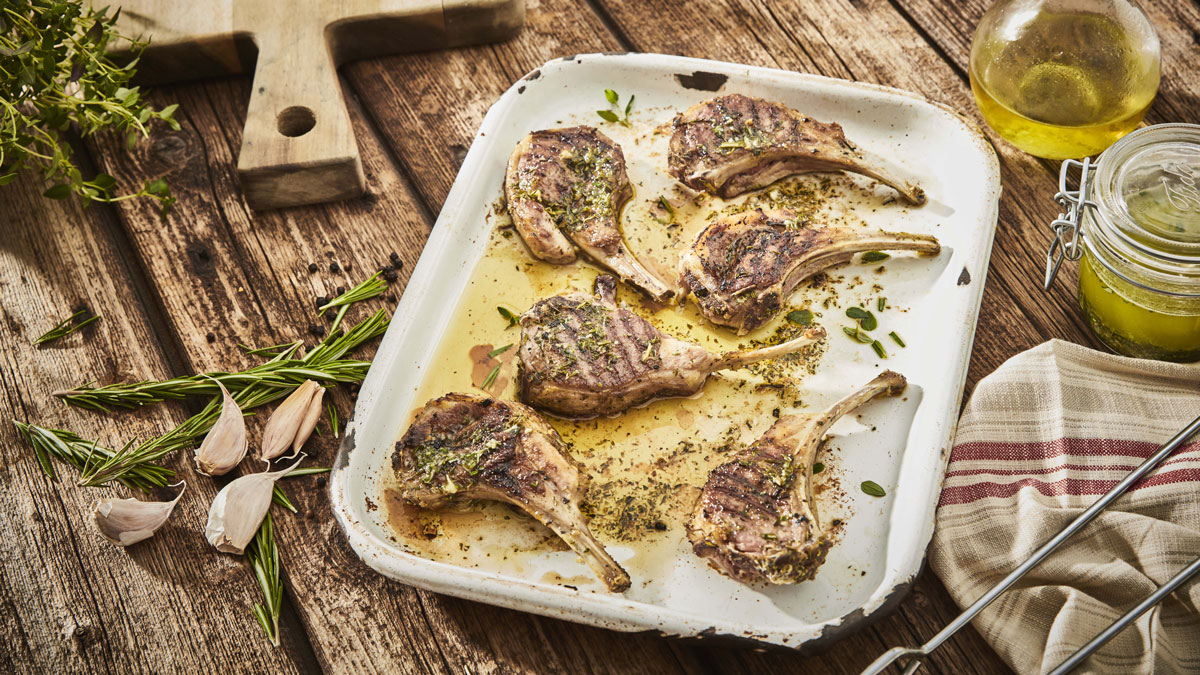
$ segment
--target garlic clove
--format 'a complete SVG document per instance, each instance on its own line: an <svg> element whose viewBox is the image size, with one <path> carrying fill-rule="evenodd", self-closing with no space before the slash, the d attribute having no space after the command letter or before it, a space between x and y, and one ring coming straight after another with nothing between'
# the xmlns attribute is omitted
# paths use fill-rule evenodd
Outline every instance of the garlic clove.
<svg viewBox="0 0 1200 675"><path fill-rule="evenodd" d="M264 429L261 452L261 458L265 460L275 459L284 453L293 443L297 436L297 432L308 415L309 403L321 388L315 381L305 379L278 407L272 414Z"/></svg>
<svg viewBox="0 0 1200 675"><path fill-rule="evenodd" d="M130 498L97 500L92 507L93 522L102 536L113 543L122 546L128 546L151 537L166 522L187 487L185 483L176 498L167 502L148 502Z"/></svg>
<svg viewBox="0 0 1200 675"><path fill-rule="evenodd" d="M248 448L248 440L243 413L224 385L220 381L213 379L219 387L222 395L222 408L219 418L207 434L194 455L199 472L212 476L224 475L238 465L245 456Z"/></svg>
<svg viewBox="0 0 1200 675"><path fill-rule="evenodd" d="M324 387L319 387L310 400L306 413L298 428L292 444L293 456L299 452L314 430L322 412L322 405L325 392Z"/></svg>
<svg viewBox="0 0 1200 675"><path fill-rule="evenodd" d="M303 459L302 455L291 467L273 472L267 471L246 475L233 480L218 493L211 504L205 531L206 538L214 547L223 552L242 554L244 550L256 533L271 504L274 485L277 480L298 466Z"/></svg>

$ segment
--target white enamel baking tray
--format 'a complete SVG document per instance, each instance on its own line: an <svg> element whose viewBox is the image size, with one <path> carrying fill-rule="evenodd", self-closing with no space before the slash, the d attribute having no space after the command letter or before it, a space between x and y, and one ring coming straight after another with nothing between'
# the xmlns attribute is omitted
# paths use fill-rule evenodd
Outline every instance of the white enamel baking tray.
<svg viewBox="0 0 1200 675"><path fill-rule="evenodd" d="M830 641L899 601L917 575L932 533L934 513L961 398L996 222L1000 187L997 157L978 129L948 109L903 91L803 74L664 55L579 55L549 62L510 88L488 112L450 193L364 383L330 482L332 508L353 549L367 564L384 575L436 592L623 631L652 630L679 636L732 636L792 647ZM634 587L622 595L606 593L601 586L544 582L547 576L428 560L406 552L387 527L381 484L395 442L405 429L419 382L433 363L433 353L494 227L486 212L498 196L509 151L528 131L558 126L568 113L591 120L606 86L637 95L638 109L679 110L718 94L738 92L781 101L820 120L838 121L855 143L900 165L917 178L931 199L925 207L880 215L884 229L934 233L945 248L935 260L906 266L895 260L896 278L888 284L889 299L909 307L895 325L910 346L884 361L840 335L838 320L824 321L831 339L818 371L803 384L817 402L831 400L868 380L885 367L903 372L911 383L905 398L872 402L860 418L835 426L849 515L843 535L815 580L793 586L754 590L719 575L694 556L680 534L669 562L647 579L630 549L610 543L609 550L634 576ZM586 568L569 553L547 552L534 566L556 570L559 579L587 577ZM868 477L887 488L884 499L862 495L856 486Z"/></svg>

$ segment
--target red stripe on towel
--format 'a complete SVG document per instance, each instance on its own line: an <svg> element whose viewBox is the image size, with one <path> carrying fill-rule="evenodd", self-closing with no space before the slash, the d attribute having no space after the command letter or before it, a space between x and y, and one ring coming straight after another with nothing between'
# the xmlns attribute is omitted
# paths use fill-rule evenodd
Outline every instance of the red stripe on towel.
<svg viewBox="0 0 1200 675"><path fill-rule="evenodd" d="M1004 442L969 442L954 446L949 462L977 460L1032 461L1043 462L1048 459L1066 455L1096 457L1115 456L1148 457L1162 445L1153 443L1123 440L1068 438L1045 442L1008 443ZM1179 449L1174 456L1192 452L1200 452L1200 442L1193 442Z"/></svg>
<svg viewBox="0 0 1200 675"><path fill-rule="evenodd" d="M1007 469L992 468L959 469L948 471L946 477L982 475L997 475L1001 476L1016 475L1042 475L1064 470L1089 471L1132 471L1139 463L1117 464L1098 464L1092 465L1068 463L1045 467ZM1195 462L1200 458L1188 456L1182 457L1173 457L1163 462L1158 466L1162 467L1185 462Z"/></svg>
<svg viewBox="0 0 1200 675"><path fill-rule="evenodd" d="M1114 480L1097 480L1068 478L1050 482L1039 480L1035 478L1026 478L1012 483L1000 484L989 482L983 482L965 486L948 487L942 491L938 506L960 505L991 497L1007 498L1016 495L1023 487L1032 487L1042 494L1049 496L1074 495L1082 496L1103 495L1120 481ZM1200 469L1188 468L1150 475L1132 487L1131 491L1152 487L1187 482L1200 482Z"/></svg>

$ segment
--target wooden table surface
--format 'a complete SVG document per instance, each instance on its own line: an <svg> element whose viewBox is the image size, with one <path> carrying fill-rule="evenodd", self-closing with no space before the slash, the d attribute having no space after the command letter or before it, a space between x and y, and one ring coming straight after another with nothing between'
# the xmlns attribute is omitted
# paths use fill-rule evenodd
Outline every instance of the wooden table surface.
<svg viewBox="0 0 1200 675"><path fill-rule="evenodd" d="M197 410L198 400L105 416L62 406L50 392L79 383L126 381L250 366L238 343L265 345L307 338L315 297L355 284L397 252L406 265L388 300L398 299L485 111L510 84L551 58L586 52L660 52L766 66L894 86L920 93L978 120L966 79L970 38L986 0L724 0L712 3L659 0L528 0L527 25L518 38L504 44L359 62L342 71L369 184L367 196L347 202L258 214L244 206L234 167L251 81L244 77L157 88L156 104L180 103L181 131L160 130L130 153L119 138L100 136L78 146L80 162L118 177L124 188L165 175L179 203L164 221L145 200L82 209L77 201L47 201L42 180L31 174L0 190L0 402L1 503L0 662L19 672L284 672L854 673L888 647L925 641L958 612L939 580L926 570L897 611L819 654L761 653L730 645L606 631L436 595L386 580L358 562L342 537L318 480L297 480L286 486L301 513L275 519L287 587L280 648L270 648L249 610L259 592L242 557L214 554L202 535L208 504L219 486L209 479L188 480L191 492L159 535L126 551L102 541L88 522L89 505L102 492L48 479L6 418L60 427L114 443L163 433ZM1010 356L1054 336L1094 346L1075 307L1074 270L1068 268L1050 294L1039 288L1058 169L994 139L1004 172L1000 219L969 373L968 388ZM1163 81L1147 122L1199 122L1200 5L1193 0L1143 0L1163 43ZM977 634L969 630L936 652L932 672L1001 673L1008 669ZM81 303L103 320L49 348L35 349L32 340ZM321 465L332 461L336 443L327 433L308 445ZM351 395L340 387L332 397L343 414L352 407ZM190 458L180 455L169 464L193 479Z"/></svg>

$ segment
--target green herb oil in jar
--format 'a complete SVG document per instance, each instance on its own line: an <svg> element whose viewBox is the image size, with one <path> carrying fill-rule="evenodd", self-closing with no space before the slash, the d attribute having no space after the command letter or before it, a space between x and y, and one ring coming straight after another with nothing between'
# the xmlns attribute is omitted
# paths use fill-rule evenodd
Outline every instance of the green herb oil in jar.
<svg viewBox="0 0 1200 675"><path fill-rule="evenodd" d="M1088 323L1099 339L1114 351L1130 356L1181 362L1200 361L1200 125L1166 124L1141 129L1124 138L1101 155L1094 170L1081 218L1082 256L1079 272L1079 302Z"/></svg>

